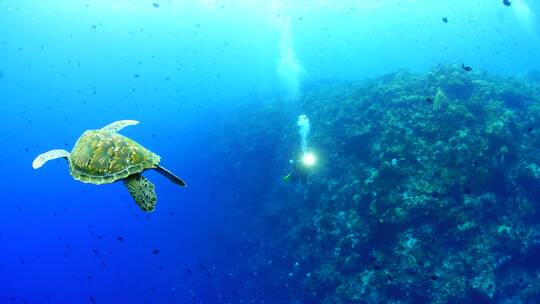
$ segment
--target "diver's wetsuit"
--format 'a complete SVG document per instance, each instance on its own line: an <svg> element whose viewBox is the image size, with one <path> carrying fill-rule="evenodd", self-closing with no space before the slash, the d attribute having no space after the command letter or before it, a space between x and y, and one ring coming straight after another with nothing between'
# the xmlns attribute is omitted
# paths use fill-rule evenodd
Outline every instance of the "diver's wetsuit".
<svg viewBox="0 0 540 304"><path fill-rule="evenodd" d="M306 166L302 165L301 161L295 161L294 164L293 170L289 174L284 177L284 180L290 180L294 182L300 181L304 186L307 182L308 169Z"/></svg>

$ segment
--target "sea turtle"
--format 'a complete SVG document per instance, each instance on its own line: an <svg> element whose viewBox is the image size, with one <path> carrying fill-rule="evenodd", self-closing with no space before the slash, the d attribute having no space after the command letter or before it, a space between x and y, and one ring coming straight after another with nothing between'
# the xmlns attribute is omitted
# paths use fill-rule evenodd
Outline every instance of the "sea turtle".
<svg viewBox="0 0 540 304"><path fill-rule="evenodd" d="M82 182L100 185L122 180L135 201L142 210L149 212L154 211L157 200L153 184L141 175L144 170L153 169L181 187L185 187L186 183L168 170L159 165L160 157L131 139L117 133L120 130L127 126L139 124L134 120L120 120L112 123L98 130L87 130L80 136L71 152L61 149L51 150L36 157L32 164L33 168L38 169L47 161L59 158L64 158L68 161L70 173L73 178Z"/></svg>

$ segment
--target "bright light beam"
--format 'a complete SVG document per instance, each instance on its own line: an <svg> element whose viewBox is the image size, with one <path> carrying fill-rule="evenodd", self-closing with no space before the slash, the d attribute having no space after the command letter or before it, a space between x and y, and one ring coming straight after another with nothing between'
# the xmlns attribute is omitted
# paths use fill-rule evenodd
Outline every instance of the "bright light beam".
<svg viewBox="0 0 540 304"><path fill-rule="evenodd" d="M302 157L302 163L307 167L311 167L315 165L316 161L316 156L311 152L305 152Z"/></svg>

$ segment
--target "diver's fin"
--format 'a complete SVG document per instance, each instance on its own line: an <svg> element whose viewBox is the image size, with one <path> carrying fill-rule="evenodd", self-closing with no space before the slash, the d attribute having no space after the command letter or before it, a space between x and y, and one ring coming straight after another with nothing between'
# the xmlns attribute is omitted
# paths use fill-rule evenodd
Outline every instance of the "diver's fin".
<svg viewBox="0 0 540 304"><path fill-rule="evenodd" d="M154 211L157 200L154 188L155 189L154 185L143 176L139 174L133 174L123 180L126 187L138 206L145 212L150 212Z"/></svg>
<svg viewBox="0 0 540 304"><path fill-rule="evenodd" d="M292 174L292 172L291 172L286 175L282 177L282 179L285 183L286 182L290 181Z"/></svg>
<svg viewBox="0 0 540 304"><path fill-rule="evenodd" d="M155 169L156 171L166 177L171 181L176 184L182 187L186 187L187 185L182 179L178 177L174 174L165 168L159 165L157 165Z"/></svg>
<svg viewBox="0 0 540 304"><path fill-rule="evenodd" d="M113 132L117 132L127 126L137 125L139 122L140 121L132 120L121 120L112 123L102 128L101 129L101 130Z"/></svg>
<svg viewBox="0 0 540 304"><path fill-rule="evenodd" d="M37 169L39 168L48 161L51 160L59 158L69 158L70 154L68 151L61 149L55 149L41 154L37 156L34 160L32 164L33 169Z"/></svg>

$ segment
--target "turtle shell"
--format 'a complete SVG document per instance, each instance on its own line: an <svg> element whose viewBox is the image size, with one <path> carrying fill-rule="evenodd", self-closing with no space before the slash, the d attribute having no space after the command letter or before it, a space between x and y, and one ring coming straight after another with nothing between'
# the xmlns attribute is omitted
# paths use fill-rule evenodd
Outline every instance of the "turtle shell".
<svg viewBox="0 0 540 304"><path fill-rule="evenodd" d="M160 161L160 157L134 141L120 134L103 130L90 130L83 133L76 143L69 158L69 162L70 174L76 179L85 183L100 184L111 183L118 180L123 179L135 173L139 173L146 169L155 168Z"/></svg>

